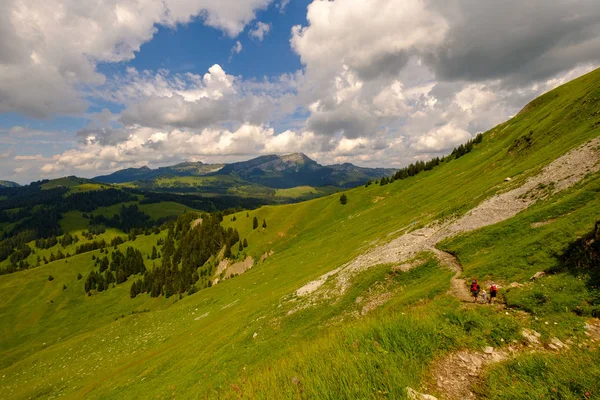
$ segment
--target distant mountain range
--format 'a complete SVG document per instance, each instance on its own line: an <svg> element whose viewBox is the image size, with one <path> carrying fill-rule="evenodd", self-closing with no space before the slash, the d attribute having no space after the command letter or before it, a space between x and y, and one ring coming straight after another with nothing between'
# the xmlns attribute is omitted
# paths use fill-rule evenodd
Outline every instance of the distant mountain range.
<svg viewBox="0 0 600 400"><path fill-rule="evenodd" d="M385 168L363 168L348 163L323 166L300 152L283 156L273 155L263 156L246 161L228 164L207 164L200 162L189 162L178 164L174 166L151 169L147 167L123 169L109 175L94 177L95 181L103 183L121 183L145 181L149 181L161 178L192 177L235 177L252 184L256 184L272 188L282 189L303 186L310 186L319 187L323 186L352 187L363 183L370 179L378 179L384 176L391 176L396 170Z"/></svg>
<svg viewBox="0 0 600 400"><path fill-rule="evenodd" d="M6 188L17 187L22 186L15 182L4 180L0 180L0 188Z"/></svg>

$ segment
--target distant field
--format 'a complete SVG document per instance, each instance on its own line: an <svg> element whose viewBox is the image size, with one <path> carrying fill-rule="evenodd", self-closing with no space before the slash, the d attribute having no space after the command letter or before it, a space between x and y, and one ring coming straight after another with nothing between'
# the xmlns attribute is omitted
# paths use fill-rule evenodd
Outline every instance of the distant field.
<svg viewBox="0 0 600 400"><path fill-rule="evenodd" d="M92 183L84 183L86 184L82 184L71 187L71 192L77 193L78 192L85 192L101 190L109 187L109 185L100 184Z"/></svg>
<svg viewBox="0 0 600 400"><path fill-rule="evenodd" d="M178 203L172 202L160 202L162 203L150 204L144 204L139 206L140 210L148 214L152 219L156 219L180 215L186 212L195 211L195 210L187 206Z"/></svg>
<svg viewBox="0 0 600 400"><path fill-rule="evenodd" d="M84 184L85 184L85 179L69 177L60 178L51 180L41 185L42 189L46 190L55 188L59 187L63 187L70 188Z"/></svg>
<svg viewBox="0 0 600 400"><path fill-rule="evenodd" d="M329 194L340 190L339 188L331 187L320 187L302 186L286 189L277 189L275 193L275 197L286 198L291 198L289 199L298 198L315 196Z"/></svg>

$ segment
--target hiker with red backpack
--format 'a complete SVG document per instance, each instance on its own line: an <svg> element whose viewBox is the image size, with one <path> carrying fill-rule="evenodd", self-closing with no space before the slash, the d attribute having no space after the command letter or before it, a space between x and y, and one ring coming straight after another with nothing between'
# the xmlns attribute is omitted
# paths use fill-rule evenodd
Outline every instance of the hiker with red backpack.
<svg viewBox="0 0 600 400"><path fill-rule="evenodd" d="M490 304L494 304L494 302L498 292L498 288L496 284L494 283L492 283L489 291L490 293Z"/></svg>
<svg viewBox="0 0 600 400"><path fill-rule="evenodd" d="M471 289L471 293L474 299L473 303L477 302L478 296L480 291L480 287L476 279L474 279L471 284L470 291Z"/></svg>

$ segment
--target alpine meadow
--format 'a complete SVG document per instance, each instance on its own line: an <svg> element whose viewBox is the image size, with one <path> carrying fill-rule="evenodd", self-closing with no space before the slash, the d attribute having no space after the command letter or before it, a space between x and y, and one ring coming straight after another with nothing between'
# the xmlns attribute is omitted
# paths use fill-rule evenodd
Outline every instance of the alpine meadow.
<svg viewBox="0 0 600 400"><path fill-rule="evenodd" d="M28 268L10 269L18 250L2 261L1 291L1 390L5 398L141 398L407 398L410 388L444 398L481 395L490 398L579 398L600 394L599 345L598 249L600 229L600 69L531 101L517 116L487 132L463 155L453 154L411 176L393 176L343 192L344 205L338 193L295 204L265 206L249 210L206 213L178 203L143 204L141 197L111 186L73 179L44 183L40 193L61 189L59 236L45 246L43 237L22 244L18 227L37 225L36 214L53 203L16 207L10 202L20 188L3 189L2 232L17 250L26 247ZM494 199L544 177L518 199L524 206L507 214L487 215L429 248L393 249L394 241L407 236L425 237L476 214L478 207L488 206L494 214ZM501 289L497 305L474 304L460 294L473 276L484 282L496 281ZM95 193L84 208L67 209L70 198ZM452 375L461 368L469 370L464 381Z"/></svg>
<svg viewBox="0 0 600 400"><path fill-rule="evenodd" d="M417 0L118 0L4 0L0 6L0 399L215 399L600 400L600 8L595 0L517 1Z"/></svg>

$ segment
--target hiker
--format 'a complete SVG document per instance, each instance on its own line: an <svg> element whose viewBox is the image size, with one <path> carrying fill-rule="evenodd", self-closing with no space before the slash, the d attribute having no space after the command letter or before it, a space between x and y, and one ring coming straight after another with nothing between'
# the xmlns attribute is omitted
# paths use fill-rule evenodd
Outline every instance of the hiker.
<svg viewBox="0 0 600 400"><path fill-rule="evenodd" d="M492 283L490 289L490 304L494 304L494 302L498 292L498 288L496 284L494 283Z"/></svg>
<svg viewBox="0 0 600 400"><path fill-rule="evenodd" d="M471 293L474 299L473 303L477 302L478 296L480 291L480 287L476 279L475 278L472 282L471 287Z"/></svg>
<svg viewBox="0 0 600 400"><path fill-rule="evenodd" d="M484 288L481 292L482 294L482 298L484 303L487 302L487 294Z"/></svg>

